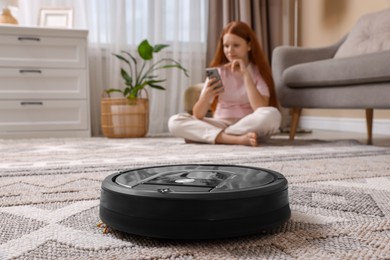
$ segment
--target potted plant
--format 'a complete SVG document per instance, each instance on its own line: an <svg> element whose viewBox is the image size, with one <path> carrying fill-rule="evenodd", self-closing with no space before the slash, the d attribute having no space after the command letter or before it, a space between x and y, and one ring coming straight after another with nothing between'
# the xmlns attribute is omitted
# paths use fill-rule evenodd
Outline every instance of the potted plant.
<svg viewBox="0 0 390 260"><path fill-rule="evenodd" d="M151 45L148 40L144 40L137 46L137 57L127 51L123 51L119 54L114 53L113 55L126 65L122 67L120 72L125 84L125 88L110 88L104 91L106 95L102 97L101 104L101 119L103 134L108 137L142 137L146 135L148 129L149 117L148 93L146 87L162 90L166 89L160 84L166 81L166 79L161 79L155 74L158 70L173 69L180 69L188 78L188 72L180 63L170 58L163 58L156 61L153 60L153 54L159 52L165 48L169 47L169 45L163 44ZM120 93L122 97L118 98L110 97L112 93ZM145 93L144 98L141 94Z"/></svg>

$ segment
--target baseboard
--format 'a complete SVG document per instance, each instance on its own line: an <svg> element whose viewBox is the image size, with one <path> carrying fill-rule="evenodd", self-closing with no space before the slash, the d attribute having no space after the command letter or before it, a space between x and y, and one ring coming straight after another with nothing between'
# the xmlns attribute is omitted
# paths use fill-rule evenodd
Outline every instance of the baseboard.
<svg viewBox="0 0 390 260"><path fill-rule="evenodd" d="M306 128L322 130L340 131L344 132L367 133L366 123L365 119L347 118L322 117L321 117L303 116L300 119L300 128ZM390 120L386 119L374 119L373 124L373 134L377 134L390 135Z"/></svg>

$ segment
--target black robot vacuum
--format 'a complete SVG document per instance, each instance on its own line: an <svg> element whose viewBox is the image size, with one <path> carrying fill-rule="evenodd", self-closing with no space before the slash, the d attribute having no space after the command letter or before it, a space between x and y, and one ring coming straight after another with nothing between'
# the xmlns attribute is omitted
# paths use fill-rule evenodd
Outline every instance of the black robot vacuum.
<svg viewBox="0 0 390 260"><path fill-rule="evenodd" d="M100 203L100 218L105 224L113 229L132 234L150 237L172 239L213 239L240 236L259 233L282 224L289 219L291 215L288 198L288 182L282 174L268 169L244 166L226 165L192 164L151 167L132 169L119 172L106 177L102 184Z"/></svg>

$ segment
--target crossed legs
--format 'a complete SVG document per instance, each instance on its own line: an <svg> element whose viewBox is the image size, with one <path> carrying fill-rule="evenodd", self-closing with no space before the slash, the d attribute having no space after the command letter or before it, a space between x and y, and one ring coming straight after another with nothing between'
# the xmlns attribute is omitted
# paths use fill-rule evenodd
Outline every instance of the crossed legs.
<svg viewBox="0 0 390 260"><path fill-rule="evenodd" d="M199 120L188 114L181 114L175 115L170 118L168 126L172 134L194 142L224 144L235 144L251 146L257 146L259 138L272 135L278 131L281 120L281 116L278 110L272 107L264 107L258 109L251 114L239 120L229 119L204 118L203 120Z"/></svg>

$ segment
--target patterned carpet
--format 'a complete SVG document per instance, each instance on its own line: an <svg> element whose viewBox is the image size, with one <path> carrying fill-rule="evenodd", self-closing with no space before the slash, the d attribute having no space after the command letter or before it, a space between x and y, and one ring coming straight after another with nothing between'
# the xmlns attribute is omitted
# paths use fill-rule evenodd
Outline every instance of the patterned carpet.
<svg viewBox="0 0 390 260"><path fill-rule="evenodd" d="M390 259L390 148L361 145L354 141L298 141L294 143L284 140L270 140L261 147L185 144L180 139L163 137L134 139L109 139L101 138L79 139L0 140L0 259ZM283 174L289 182L290 202L292 213L291 219L279 228L258 235L211 241L179 241L151 239L127 234L112 230L107 234L103 234L102 229L97 227L101 181L108 175L125 168L181 163L209 163L245 165L272 169Z"/></svg>

